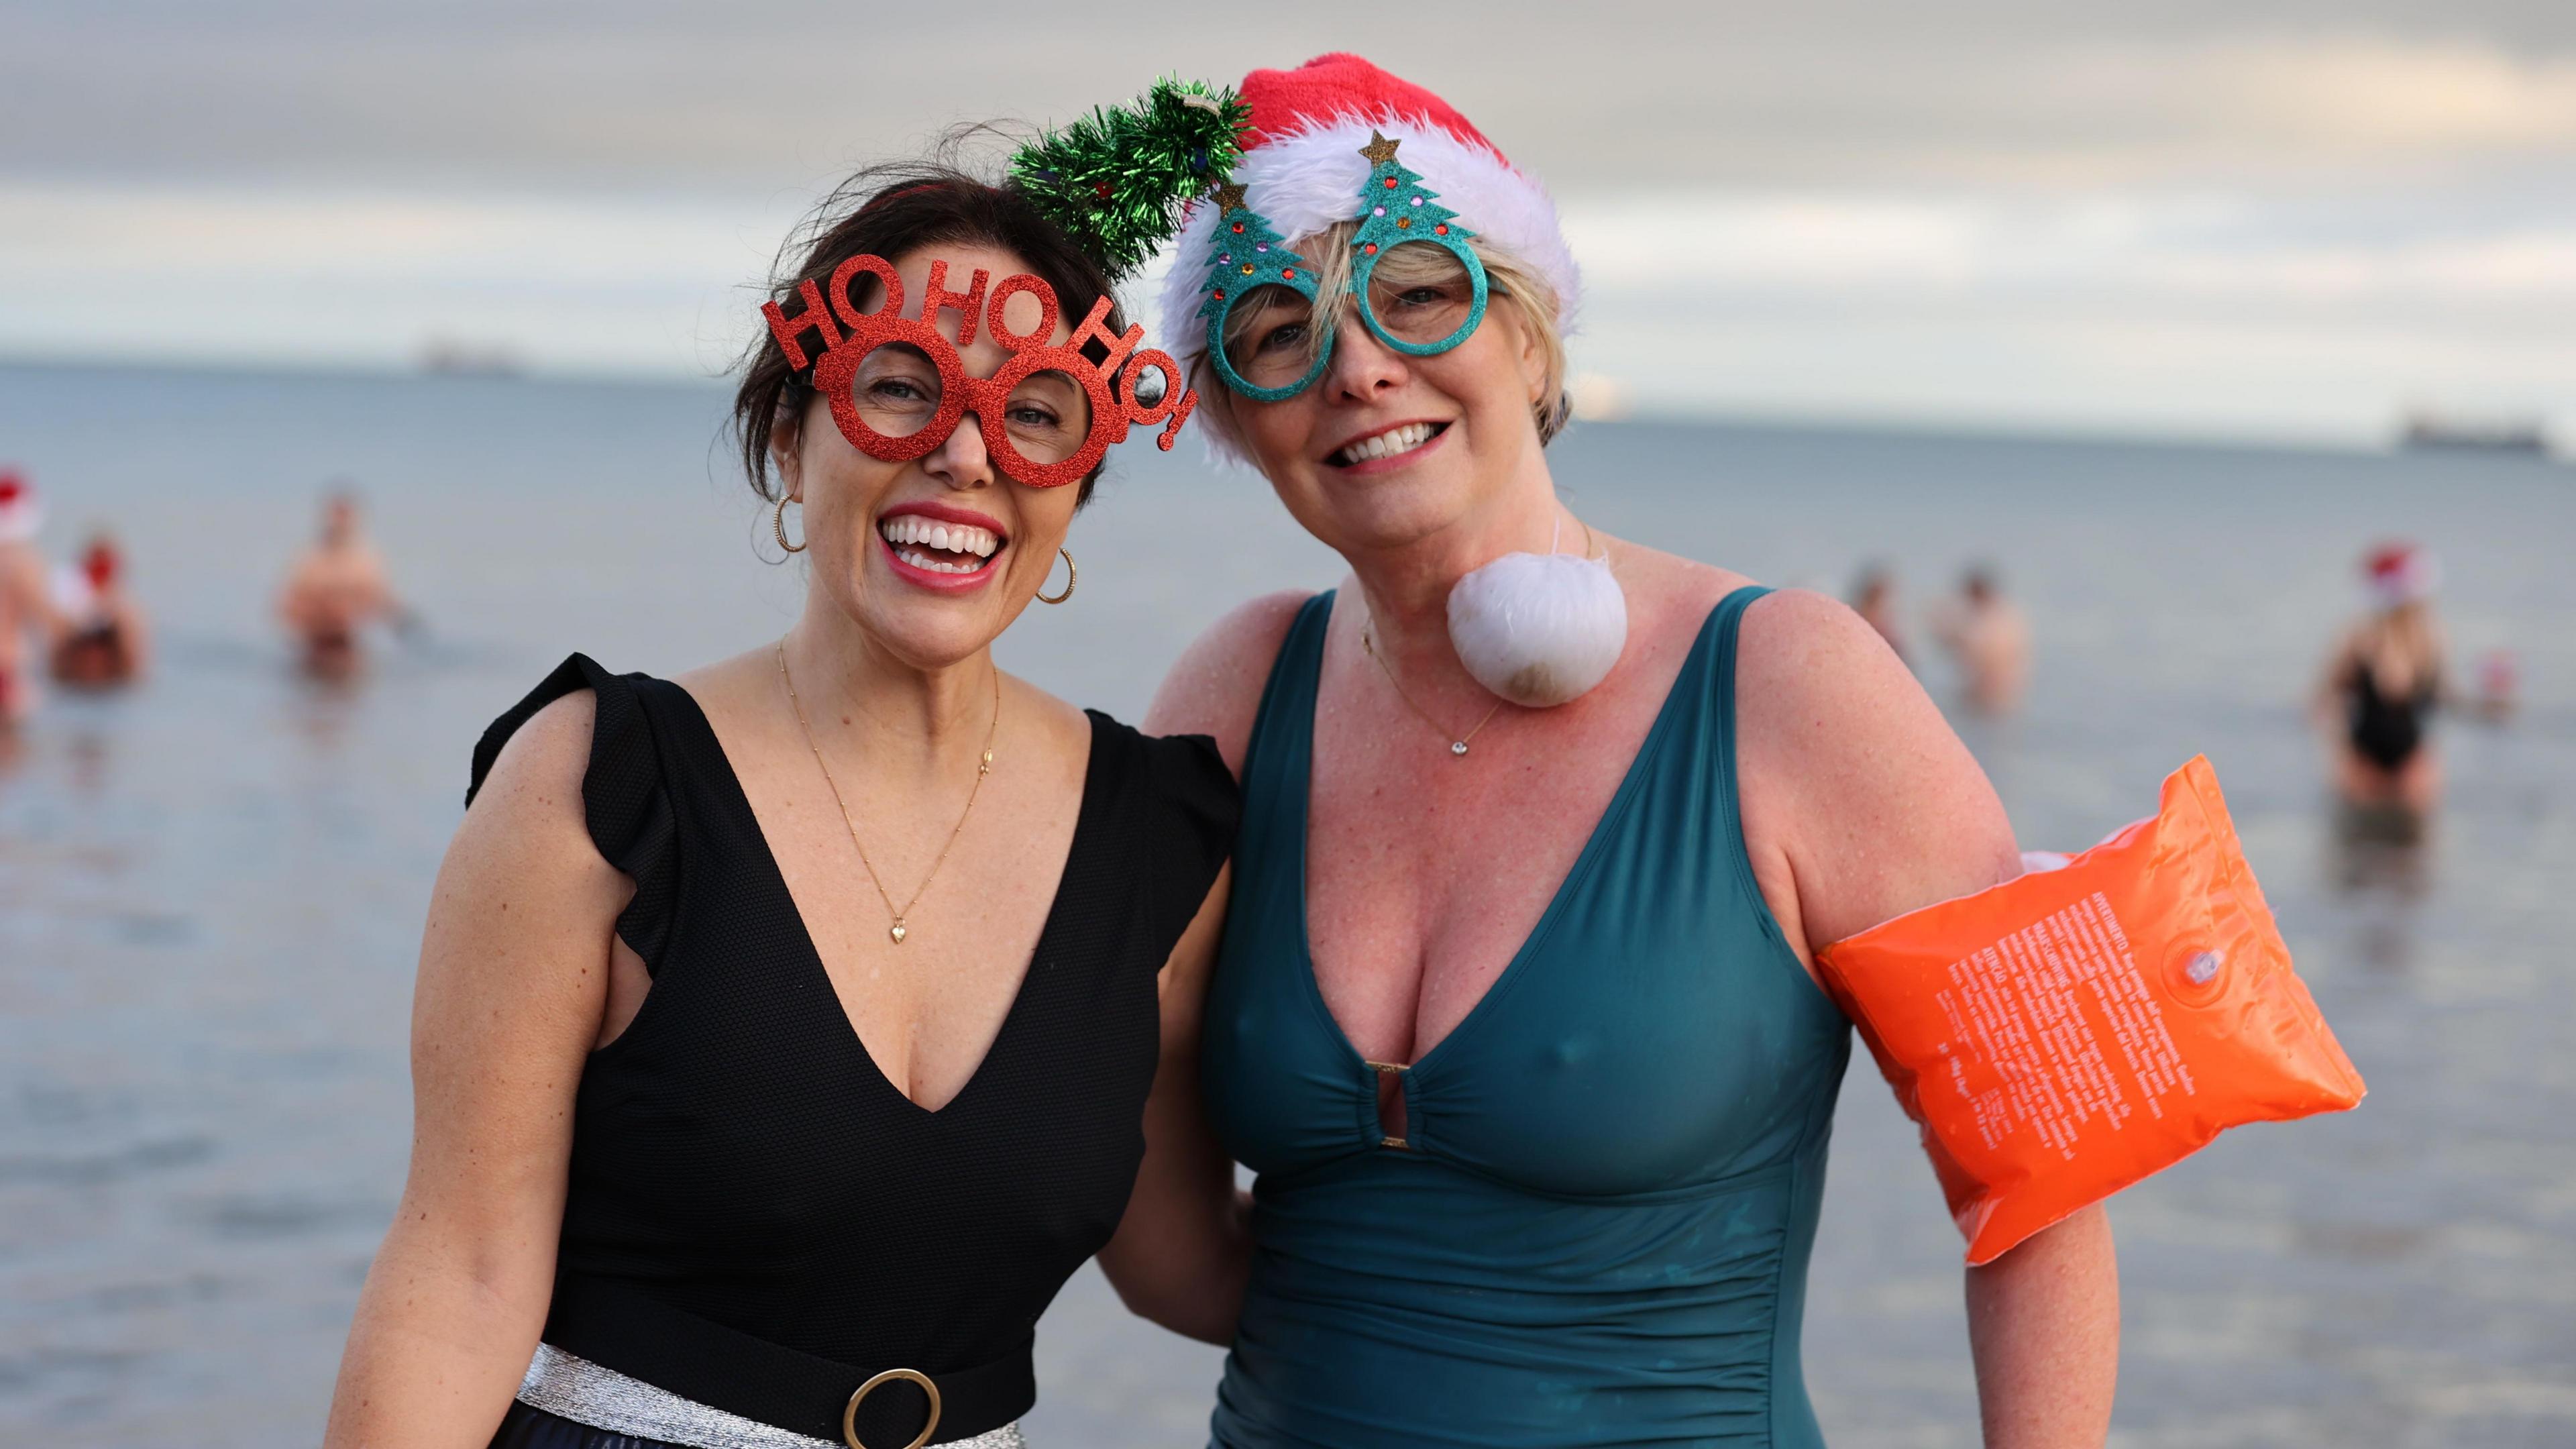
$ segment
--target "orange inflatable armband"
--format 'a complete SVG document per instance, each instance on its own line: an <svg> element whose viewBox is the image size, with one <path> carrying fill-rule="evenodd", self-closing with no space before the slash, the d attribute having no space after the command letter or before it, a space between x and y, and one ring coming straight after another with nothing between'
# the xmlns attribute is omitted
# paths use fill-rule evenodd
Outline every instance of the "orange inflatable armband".
<svg viewBox="0 0 2576 1449"><path fill-rule="evenodd" d="M2351 1109L2366 1089L2304 988L2244 857L2210 764L2201 756L2164 780L2160 810L2064 864L1896 918L1822 950L1819 973L1857 1027L1923 1140L1974 1265L1988 1262L2039 1230L2191 1154L2229 1126Z"/></svg>

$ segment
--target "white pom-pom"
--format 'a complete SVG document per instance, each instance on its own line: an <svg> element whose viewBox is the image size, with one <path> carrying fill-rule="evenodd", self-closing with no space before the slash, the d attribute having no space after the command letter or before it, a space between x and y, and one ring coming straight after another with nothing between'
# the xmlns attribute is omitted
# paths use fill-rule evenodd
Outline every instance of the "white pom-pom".
<svg viewBox="0 0 2576 1449"><path fill-rule="evenodd" d="M1510 553L1467 574L1455 585L1446 602L1451 645L1468 671L1484 688L1516 704L1532 707L1556 706L1580 696L1603 680L1623 652L1628 623L1624 594L1606 562L1570 554L1536 554Z"/></svg>

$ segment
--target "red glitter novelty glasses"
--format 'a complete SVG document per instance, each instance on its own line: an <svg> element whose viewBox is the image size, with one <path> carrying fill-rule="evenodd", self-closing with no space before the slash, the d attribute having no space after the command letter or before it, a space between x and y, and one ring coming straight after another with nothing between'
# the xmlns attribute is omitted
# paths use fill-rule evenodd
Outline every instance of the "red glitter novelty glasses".
<svg viewBox="0 0 2576 1449"><path fill-rule="evenodd" d="M1162 424L1158 447L1169 451L1197 400L1168 352L1140 348L1142 325L1114 335L1105 325L1112 299L1101 296L1064 345L1049 342L1059 320L1059 302L1047 281L1030 274L1010 275L987 292L988 272L977 268L965 293L946 290L946 262L932 261L918 315L905 317L906 290L893 264L872 254L842 261L824 286L808 278L797 284L803 310L791 318L775 300L762 305L763 316L791 367L802 372L810 361L798 338L811 330L827 349L812 366L812 385L824 396L842 436L867 455L893 463L919 458L944 445L966 413L975 414L989 453L1005 475L1028 486L1055 487L1080 481L1133 426ZM972 345L980 324L1012 357L989 379L966 376L958 349ZM1005 306L1021 293L1033 296L1041 314L1032 330L1017 333L1005 323ZM883 292L875 311L861 311L849 291L862 274L875 277ZM932 324L943 310L959 314L954 344ZM1095 363L1082 349L1094 343L1104 354Z"/></svg>

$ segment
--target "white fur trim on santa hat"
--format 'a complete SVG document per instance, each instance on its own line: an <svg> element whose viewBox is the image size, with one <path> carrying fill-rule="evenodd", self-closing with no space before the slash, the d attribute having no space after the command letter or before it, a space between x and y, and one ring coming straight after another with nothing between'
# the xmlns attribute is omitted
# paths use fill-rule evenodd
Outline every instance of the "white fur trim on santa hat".
<svg viewBox="0 0 2576 1449"><path fill-rule="evenodd" d="M41 504L30 488L18 493L15 498L0 504L0 543L24 542L35 537L41 528L44 516Z"/></svg>
<svg viewBox="0 0 2576 1449"><path fill-rule="evenodd" d="M1512 167L1492 150L1420 120L1388 113L1308 123L1260 143L1237 160L1230 179L1246 188L1246 204L1293 244L1360 214L1360 192L1373 168L1360 151L1375 130L1402 142L1397 162L1420 175L1425 188L1489 249L1506 254L1544 279L1558 292L1558 325L1562 333L1573 333L1581 292L1580 272L1562 235L1556 206L1541 183ZM1197 314L1206 296L1208 253L1222 209L1203 199L1192 206L1181 228L1160 298L1161 339L1188 372L1205 353L1206 320ZM1201 427L1209 448L1223 462L1246 462L1214 428Z"/></svg>
<svg viewBox="0 0 2576 1449"><path fill-rule="evenodd" d="M2432 598L2441 581L2438 560L2419 546L2393 550L2374 560L2367 579L2369 591L2381 607L2391 609Z"/></svg>

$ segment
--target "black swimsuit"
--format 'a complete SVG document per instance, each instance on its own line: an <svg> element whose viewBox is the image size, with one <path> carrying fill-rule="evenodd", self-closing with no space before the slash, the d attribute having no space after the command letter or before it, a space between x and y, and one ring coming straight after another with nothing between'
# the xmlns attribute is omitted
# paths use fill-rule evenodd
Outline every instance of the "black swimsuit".
<svg viewBox="0 0 2576 1449"><path fill-rule="evenodd" d="M2345 685L2348 697L2348 737L2354 751L2383 771L2396 773L2413 755L2423 743L2426 722L2437 699L2429 673L2413 692L2399 696L2382 694L2376 676L2366 660L2356 659L2350 666Z"/></svg>
<svg viewBox="0 0 2576 1449"><path fill-rule="evenodd" d="M488 731L474 754L476 788L512 731L553 698L587 687L598 699L584 805L594 843L638 887L616 928L652 973L653 986L627 1030L588 1058L579 1086L555 1292L541 1350L755 1423L837 1443L852 1391L884 1370L915 1369L940 1386L939 1444L1006 1427L1033 1404L1032 1328L1068 1276L1106 1242L1120 1219L1143 1151L1141 1112L1158 1061L1157 972L1203 900L1231 844L1238 808L1234 781L1205 737L1149 738L1095 711L1083 801L1066 866L1023 984L986 1058L954 1100L934 1113L915 1104L881 1074L848 1021L740 785L704 715L684 688L642 675L613 676L576 654ZM902 1383L869 1395L857 1419L864 1446L906 1445L928 1417L922 1390ZM640 1443L635 1423L581 1422L625 1435L567 1439L523 1402L495 1443Z"/></svg>

